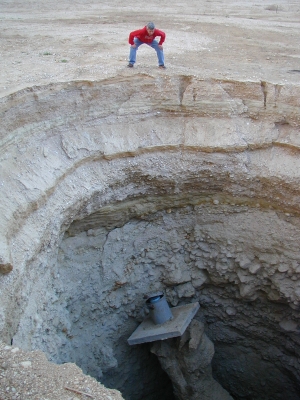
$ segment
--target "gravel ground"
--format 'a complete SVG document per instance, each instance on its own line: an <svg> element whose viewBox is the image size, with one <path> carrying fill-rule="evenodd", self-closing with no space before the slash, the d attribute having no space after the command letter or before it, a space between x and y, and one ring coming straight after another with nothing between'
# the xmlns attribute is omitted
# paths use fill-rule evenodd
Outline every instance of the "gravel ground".
<svg viewBox="0 0 300 400"><path fill-rule="evenodd" d="M0 400L64 400L87 399L119 400L123 398L119 392L115 390L109 390L92 378L83 374L81 370L74 364L69 363L60 365L48 362L44 354L40 351L26 352L16 347L7 345L0 343Z"/></svg>
<svg viewBox="0 0 300 400"><path fill-rule="evenodd" d="M127 63L129 50L128 37L130 31L143 27L150 20L154 20L158 28L166 32L164 48L167 70L163 72L170 75L196 75L204 78L245 80L256 81L262 80L276 83L299 82L300 60L300 6L298 0L282 0L278 6L267 0L257 1L230 0L191 0L164 5L156 0L139 7L131 0L124 2L117 0L106 1L92 0L77 1L65 0L58 3L52 0L27 0L1 1L0 30L0 97L24 88L36 85L44 85L54 82L77 80L101 80L116 76L131 76L137 73L158 74L156 53L146 46L140 47L135 68L128 70Z"/></svg>

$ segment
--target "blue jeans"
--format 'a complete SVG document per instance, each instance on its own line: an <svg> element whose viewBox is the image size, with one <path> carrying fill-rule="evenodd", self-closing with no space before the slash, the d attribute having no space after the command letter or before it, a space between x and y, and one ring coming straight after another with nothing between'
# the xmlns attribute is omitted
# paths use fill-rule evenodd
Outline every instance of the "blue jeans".
<svg viewBox="0 0 300 400"><path fill-rule="evenodd" d="M155 50L157 54L158 60L158 64L160 65L164 65L164 55L163 50L161 50L158 46L158 42L155 40L148 44L141 41L137 38L134 38L134 42L136 46L134 49L131 45L130 50L129 59L129 63L134 64L136 61L136 53L140 45L145 44L147 44Z"/></svg>

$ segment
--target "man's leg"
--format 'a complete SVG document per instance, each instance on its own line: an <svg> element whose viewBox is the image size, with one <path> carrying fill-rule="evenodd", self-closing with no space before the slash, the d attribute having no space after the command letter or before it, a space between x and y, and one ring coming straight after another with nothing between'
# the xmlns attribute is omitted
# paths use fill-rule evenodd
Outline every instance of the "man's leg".
<svg viewBox="0 0 300 400"><path fill-rule="evenodd" d="M163 50L162 50L157 46L159 46L157 41L155 40L154 39L150 45L154 50L155 48L156 54L157 52L158 62L159 66L164 66L164 55Z"/></svg>
<svg viewBox="0 0 300 400"><path fill-rule="evenodd" d="M130 64L134 65L134 64L136 61L136 53L140 45L144 43L139 40L140 39L134 38L134 42L136 46L137 47L134 47L130 46L129 63Z"/></svg>

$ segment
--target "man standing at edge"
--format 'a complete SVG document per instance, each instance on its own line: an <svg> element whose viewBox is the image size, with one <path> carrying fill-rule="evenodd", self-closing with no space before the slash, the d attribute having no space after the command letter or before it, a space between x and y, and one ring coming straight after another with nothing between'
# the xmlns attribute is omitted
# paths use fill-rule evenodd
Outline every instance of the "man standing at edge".
<svg viewBox="0 0 300 400"><path fill-rule="evenodd" d="M136 53L140 45L145 44L149 45L151 47L156 51L158 59L158 63L160 68L166 68L164 64L164 57L163 48L162 44L164 43L166 35L163 31L156 29L153 22L149 22L144 28L134 31L129 34L129 44L131 45L130 50L128 67L133 67L136 60ZM155 40L156 36L160 36L160 41Z"/></svg>

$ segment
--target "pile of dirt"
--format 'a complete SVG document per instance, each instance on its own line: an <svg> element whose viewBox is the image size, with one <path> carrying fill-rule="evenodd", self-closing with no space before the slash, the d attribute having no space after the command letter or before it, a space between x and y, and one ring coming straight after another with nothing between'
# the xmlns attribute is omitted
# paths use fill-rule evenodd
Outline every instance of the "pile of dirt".
<svg viewBox="0 0 300 400"><path fill-rule="evenodd" d="M0 343L0 400L64 400L87 399L119 400L123 399L120 392L106 388L94 379L83 374L81 370L75 364L69 363L61 365L57 365L49 362L41 351L25 352L17 347L5 345Z"/></svg>

